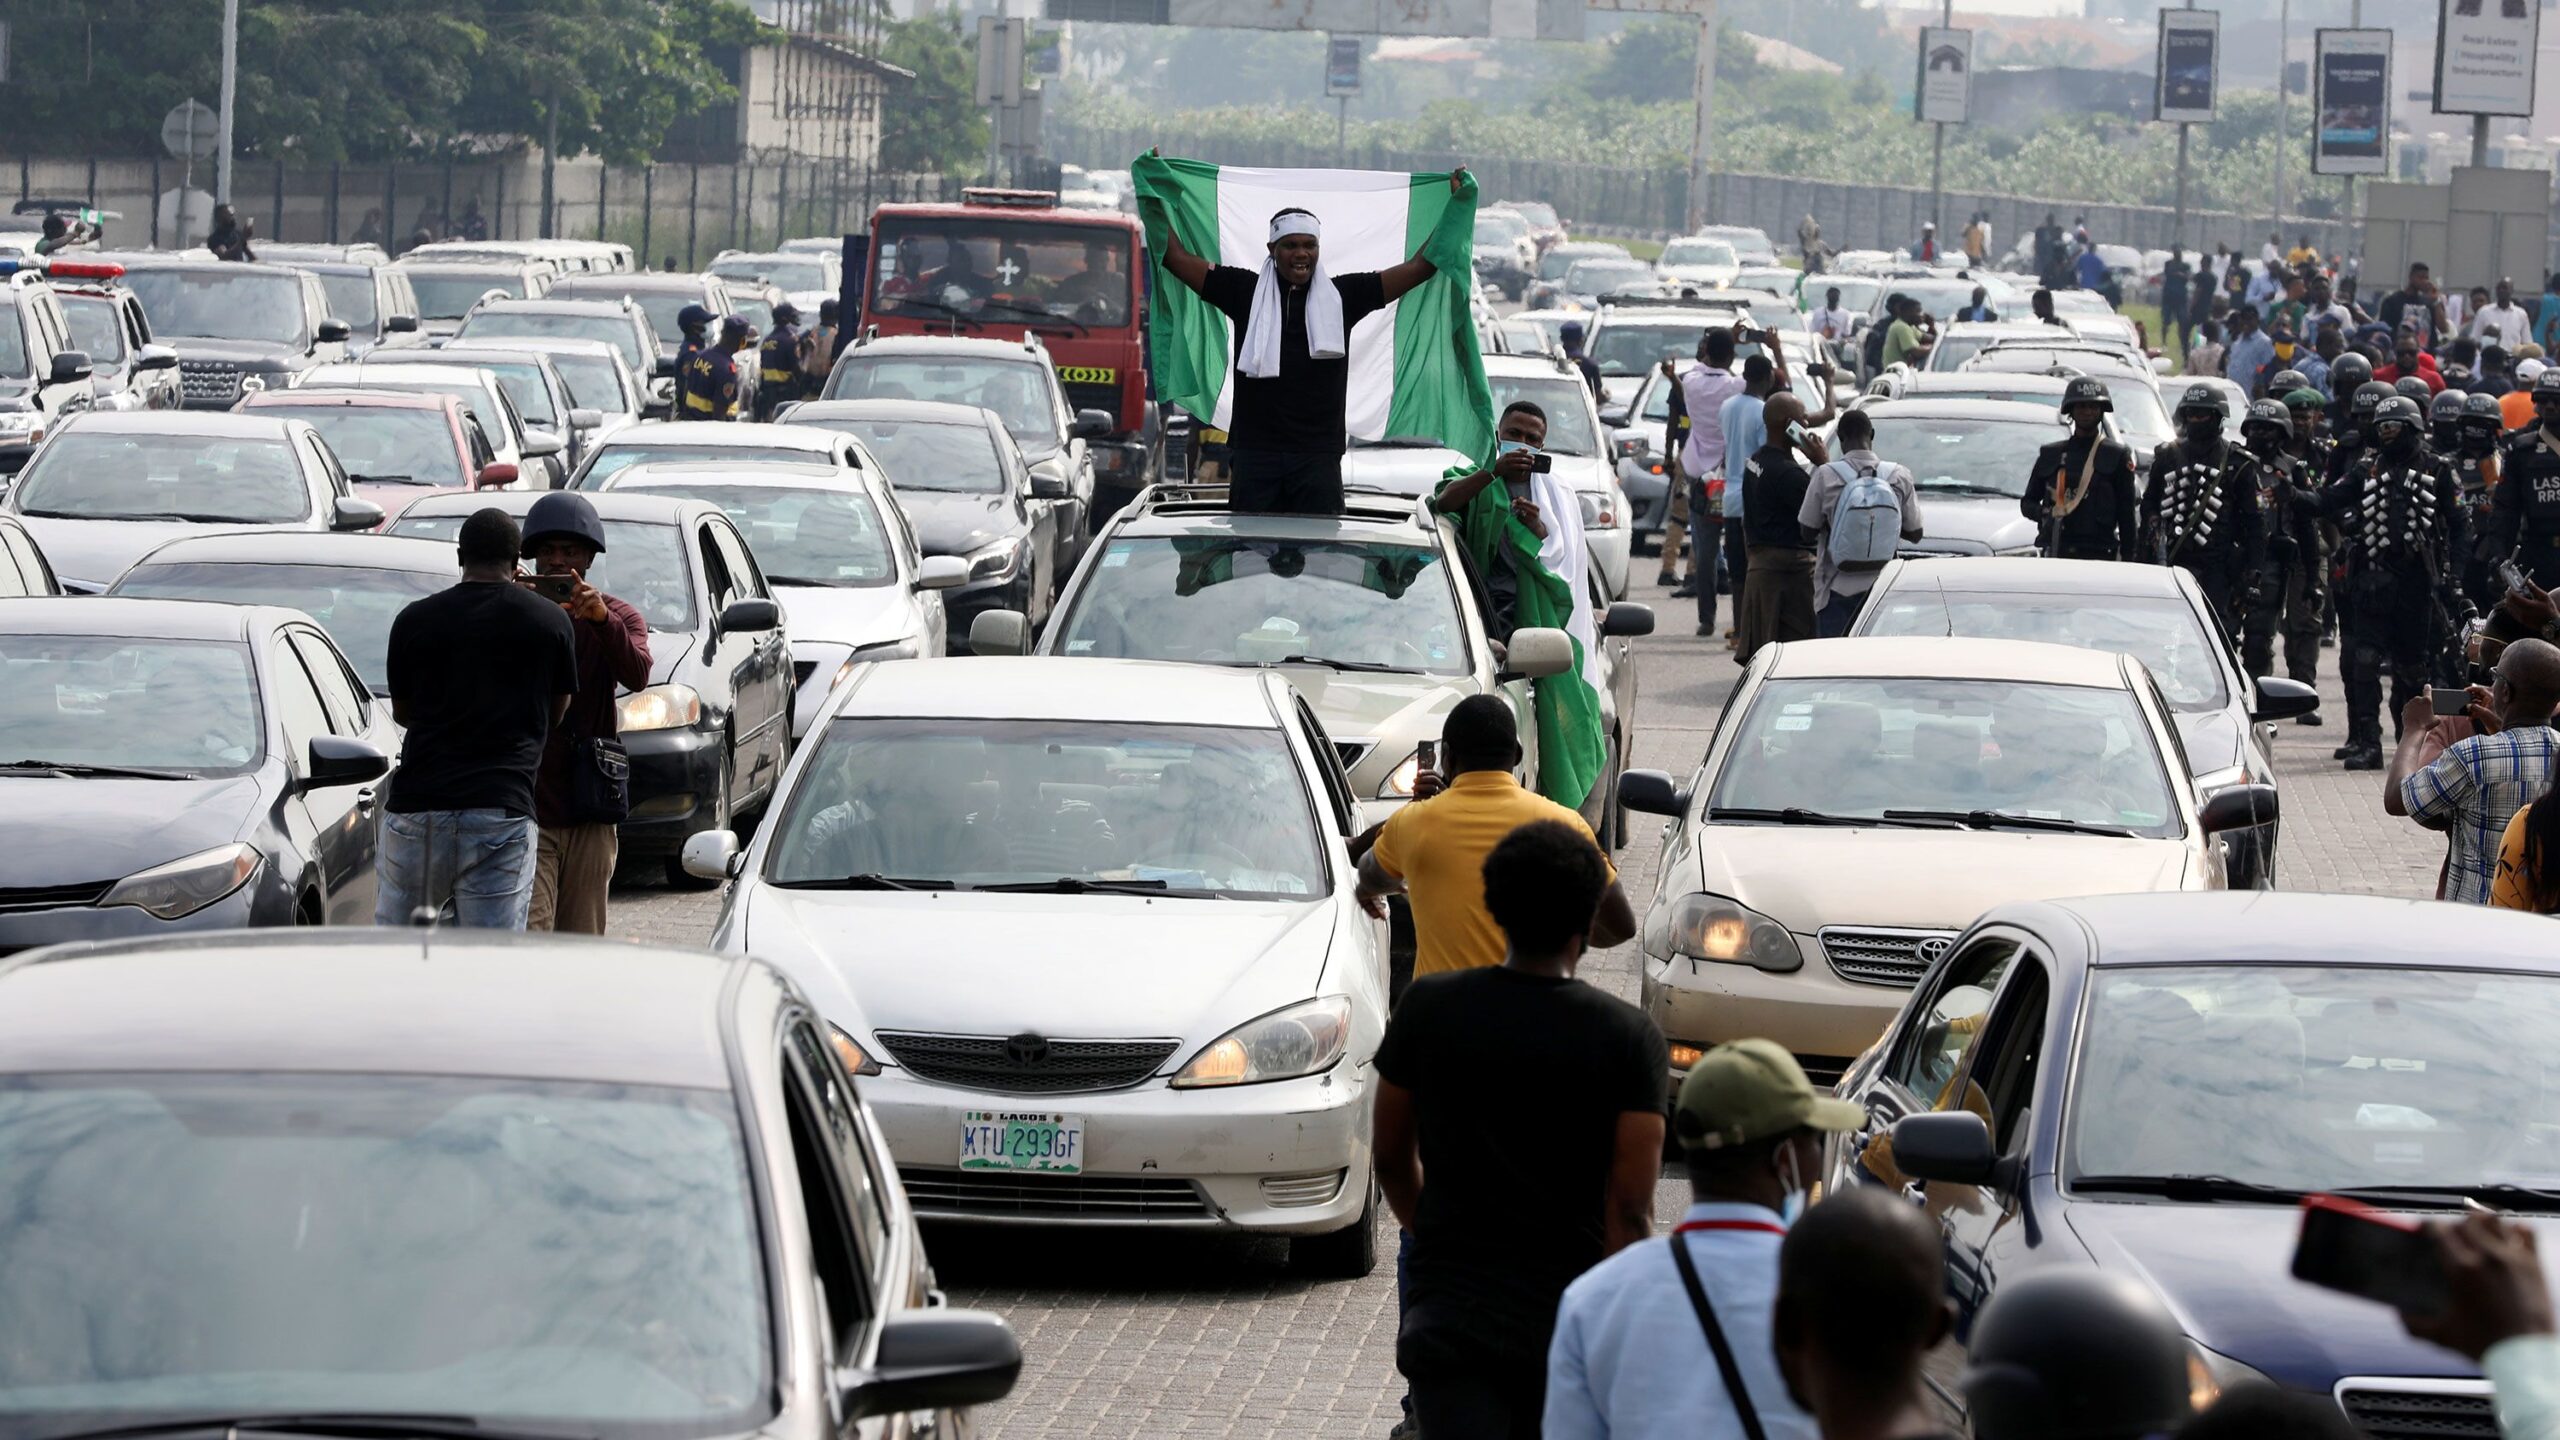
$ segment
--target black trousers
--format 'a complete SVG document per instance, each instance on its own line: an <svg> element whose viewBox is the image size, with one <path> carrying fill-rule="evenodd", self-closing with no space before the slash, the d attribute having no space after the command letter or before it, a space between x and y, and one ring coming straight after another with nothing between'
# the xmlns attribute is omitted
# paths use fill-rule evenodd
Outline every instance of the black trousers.
<svg viewBox="0 0 2560 1440"><path fill-rule="evenodd" d="M2261 567L2258 577L2257 598L2246 605L2242 624L2242 647L2244 668L2250 677L2273 675L2276 671L2276 638L2281 628L2288 573L2293 567L2273 564Z"/></svg>
<svg viewBox="0 0 2560 1440"><path fill-rule="evenodd" d="M2390 673L2389 715L2397 738L2401 710L2430 683L2434 654L2445 638L2436 633L2435 605L2423 578L2402 578L2386 574L2352 578L2341 613L2342 635L2341 673L2347 704L2350 741L2381 742L2382 675Z"/></svg>
<svg viewBox="0 0 2560 1440"><path fill-rule="evenodd" d="M1261 451L1232 446L1229 458L1231 510L1238 513L1339 515L1344 508L1340 453L1301 453Z"/></svg>

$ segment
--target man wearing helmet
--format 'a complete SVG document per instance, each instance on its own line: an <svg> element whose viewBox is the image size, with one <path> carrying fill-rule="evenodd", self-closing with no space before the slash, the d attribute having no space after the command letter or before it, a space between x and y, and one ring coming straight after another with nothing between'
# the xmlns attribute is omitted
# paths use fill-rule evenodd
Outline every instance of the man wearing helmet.
<svg viewBox="0 0 2560 1440"><path fill-rule="evenodd" d="M2130 448L2102 434L2104 417L2114 406L2102 380L2082 375L2068 381L2061 407L2064 419L2073 427L2072 435L2041 447L2020 506L2023 515L2036 522L2045 554L2062 558L2118 560L2133 559L2138 536L2136 513L2137 480Z"/></svg>
<svg viewBox="0 0 2560 1440"><path fill-rule="evenodd" d="M2305 571L2317 568L2319 554L2317 478L2293 450L2294 428L2291 412L2280 400L2254 401L2241 425L2244 444L2256 462L2253 498L2264 539L2247 592L2254 597L2244 608L2243 655L2247 675L2256 676L2275 674L2275 643L2289 600L2301 585Z"/></svg>
<svg viewBox="0 0 2560 1440"><path fill-rule="evenodd" d="M2182 396L2175 413L2181 437L2158 447L2139 511L2148 540L2140 558L2189 569L2228 633L2241 631L2240 614L2264 540L2256 498L2256 460L2224 436L2225 411L2221 393L2208 384L2194 384Z"/></svg>
<svg viewBox="0 0 2560 1440"><path fill-rule="evenodd" d="M2316 687L2321 639L2329 618L2330 563L2338 544L2334 526L2319 512L2318 499L2328 477L2333 443L2321 433L2328 397L2308 386L2292 390L2283 397L2294 431L2287 451L2296 461L2291 483L2311 502L2311 514L2296 532L2306 548L2285 589L2281 624L2287 677ZM2297 724L2316 726L2322 723L2317 710L2295 718Z"/></svg>
<svg viewBox="0 0 2560 1440"><path fill-rule="evenodd" d="M2539 586L2547 590L2560 585L2560 366L2544 370L2535 380L2532 395L2536 424L2508 435L2492 500L2499 553L2513 553L2521 569Z"/></svg>
<svg viewBox="0 0 2560 1440"><path fill-rule="evenodd" d="M2449 609L2442 598L2450 580L2448 560L2459 541L2460 514L2451 470L2425 451L2423 414L2414 400L2395 394L2373 406L2369 448L2323 496L2323 511L2337 520L2350 548L2340 599L2349 736L2341 757L2349 770L2379 770L2383 764L2380 724L2382 670L2391 669L2394 720L2429 682L2433 659L2450 641Z"/></svg>
<svg viewBox="0 0 2560 1440"><path fill-rule="evenodd" d="M2448 434L2439 440L2440 452L2453 468L2461 511L2463 540L2459 554L2459 590L2474 611L2485 613L2494 607L2505 589L2496 576L2496 564L2508 554L2494 511L2503 429L2499 397L2473 392L2461 397ZM2436 400L2438 405L2456 393L2450 390Z"/></svg>
<svg viewBox="0 0 2560 1440"><path fill-rule="evenodd" d="M526 515L520 552L541 575L573 577L575 584L561 606L569 615L575 648L576 685L567 714L551 727L535 776L534 815L539 827L527 929L604 934L607 895L618 852L618 825L627 812L627 762L618 739L617 688L635 692L648 686L652 663L646 622L635 608L591 586L586 575L606 549L604 528L589 498L577 491L557 491L538 497ZM617 787L611 776L617 768L626 780Z"/></svg>
<svg viewBox="0 0 2560 1440"><path fill-rule="evenodd" d="M2347 424L2348 410L2357 391L2373 379L2371 363L2362 353L2344 350L2331 363L2327 392L2330 398L2329 419L2333 431L2343 432Z"/></svg>

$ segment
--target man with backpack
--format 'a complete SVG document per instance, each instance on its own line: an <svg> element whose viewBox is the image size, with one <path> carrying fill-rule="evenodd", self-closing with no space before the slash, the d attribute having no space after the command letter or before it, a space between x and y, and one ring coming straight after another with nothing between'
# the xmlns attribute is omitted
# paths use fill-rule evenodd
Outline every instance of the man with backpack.
<svg viewBox="0 0 2560 1440"><path fill-rule="evenodd" d="M1897 555L1902 544L1922 539L1922 523L1913 477L1907 467L1880 459L1873 451L1873 422L1862 410L1851 410L1838 421L1837 440L1844 454L1815 468L1796 520L1814 546L1816 635L1821 638L1843 637L1854 624L1878 572Z"/></svg>

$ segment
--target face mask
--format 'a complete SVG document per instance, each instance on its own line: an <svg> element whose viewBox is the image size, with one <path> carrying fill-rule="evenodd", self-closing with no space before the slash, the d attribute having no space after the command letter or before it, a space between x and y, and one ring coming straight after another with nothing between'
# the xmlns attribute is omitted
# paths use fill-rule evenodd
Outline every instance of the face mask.
<svg viewBox="0 0 2560 1440"><path fill-rule="evenodd" d="M2294 342L2288 341L2275 342L2274 349L2275 356L2282 360L2290 360L2293 356L2297 347Z"/></svg>
<svg viewBox="0 0 2560 1440"><path fill-rule="evenodd" d="M2397 426L2396 433L2386 437L2378 436L2380 445L2385 454L2395 459L2404 459L2415 454L2419 446L2421 437L2416 427L2403 424Z"/></svg>
<svg viewBox="0 0 2560 1440"><path fill-rule="evenodd" d="M2200 417L2183 421L2183 432L2188 440L2199 445L2208 445L2220 438L2222 427L2220 419L2216 417Z"/></svg>
<svg viewBox="0 0 2560 1440"><path fill-rule="evenodd" d="M1780 1211L1783 1221L1791 1227L1801 1216L1806 1206L1808 1192L1803 1182L1796 1160L1796 1147L1790 1143L1782 1152L1782 1196Z"/></svg>

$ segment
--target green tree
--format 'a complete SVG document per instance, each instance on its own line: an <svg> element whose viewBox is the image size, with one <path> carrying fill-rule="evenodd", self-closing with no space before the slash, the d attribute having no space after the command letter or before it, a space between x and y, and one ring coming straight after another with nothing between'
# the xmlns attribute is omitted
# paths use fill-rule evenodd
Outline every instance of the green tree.
<svg viewBox="0 0 2560 1440"><path fill-rule="evenodd" d="M911 20L888 22L881 58L917 75L887 106L882 125L881 164L886 169L974 173L980 167L988 143L987 114L975 104L976 66L974 51L964 44L958 11L953 9L925 13Z"/></svg>
<svg viewBox="0 0 2560 1440"><path fill-rule="evenodd" d="M456 115L463 128L517 134L547 143L556 130L556 153L563 157L593 153L619 165L645 162L676 120L735 95L705 52L710 48L753 43L763 32L748 10L725 0L484 0L482 25L488 37L469 95Z"/></svg>

